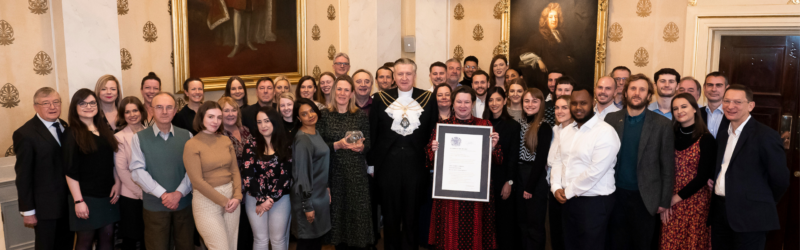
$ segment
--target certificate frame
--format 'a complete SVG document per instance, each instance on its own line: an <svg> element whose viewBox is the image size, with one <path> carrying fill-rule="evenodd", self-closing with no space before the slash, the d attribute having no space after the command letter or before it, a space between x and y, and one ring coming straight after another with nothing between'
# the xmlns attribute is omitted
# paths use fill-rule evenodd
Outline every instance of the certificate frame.
<svg viewBox="0 0 800 250"><path fill-rule="evenodd" d="M438 150L435 152L433 177L432 196L433 199L440 199L483 202L489 202L490 198L491 162L492 158L491 134L494 129L490 126L469 125L451 124L437 124L436 137L435 139L440 142ZM446 135L451 133L482 136L481 162L480 175L480 190L476 192L449 190L443 189L443 180L444 176L443 165L445 152L450 148L452 143L445 141Z"/></svg>

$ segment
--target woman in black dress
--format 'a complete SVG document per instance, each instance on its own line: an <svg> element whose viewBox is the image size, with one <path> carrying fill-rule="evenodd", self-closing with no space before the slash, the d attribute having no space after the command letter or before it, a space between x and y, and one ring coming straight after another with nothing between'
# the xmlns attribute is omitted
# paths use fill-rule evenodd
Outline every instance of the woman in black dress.
<svg viewBox="0 0 800 250"><path fill-rule="evenodd" d="M70 213L70 229L78 234L74 249L83 250L92 249L93 242L97 240L96 250L108 250L113 249L113 224L120 219L118 203L121 185L118 175L114 170L115 166L114 154L118 149L118 142L114 136L113 132L103 120L103 115L98 112L97 98L91 90L83 88L79 90L74 94L70 104L68 120L72 128L70 133L66 134L63 142L65 171L70 193L68 198Z"/></svg>
<svg viewBox="0 0 800 250"><path fill-rule="evenodd" d="M513 182L517 176L520 147L519 137L521 130L521 125L508 114L506 103L506 93L502 88L494 87L490 87L487 91L487 97L486 106L484 110L483 118L490 121L495 132L499 133L499 138L498 147L502 149L504 161L502 165L493 165L491 169L492 185L492 191L495 198L495 203L497 238L499 249L519 249L519 228L515 226L516 220L514 203L515 199L511 198Z"/></svg>
<svg viewBox="0 0 800 250"><path fill-rule="evenodd" d="M241 111L248 106L248 97L246 88L244 84L244 80L237 76L233 76L228 79L225 90L223 96L231 97L235 100Z"/></svg>
<svg viewBox="0 0 800 250"><path fill-rule="evenodd" d="M278 110L282 119L284 125L284 129L289 133L291 139L293 139L294 130L296 121L293 118L292 114L296 98L294 94L290 92L282 93L278 98Z"/></svg>
<svg viewBox="0 0 800 250"><path fill-rule="evenodd" d="M177 127L185 129L189 131L195 136L199 131L194 130L193 123L198 108L203 104L204 96L204 83L198 78L190 78L183 82L183 88L185 92L184 98L188 100L188 102L174 117L171 123Z"/></svg>

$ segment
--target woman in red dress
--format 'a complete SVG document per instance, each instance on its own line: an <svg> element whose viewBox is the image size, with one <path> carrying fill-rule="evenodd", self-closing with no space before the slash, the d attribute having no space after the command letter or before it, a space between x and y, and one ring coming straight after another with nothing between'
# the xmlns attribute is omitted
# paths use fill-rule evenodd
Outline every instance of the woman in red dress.
<svg viewBox="0 0 800 250"><path fill-rule="evenodd" d="M455 249L473 249L477 250L497 248L495 229L495 216L493 203L494 197L490 195L490 202L480 202L434 199L431 215L429 242L436 249L450 250ZM475 91L467 86L459 86L453 92L451 97L454 114L447 118L439 123L486 126L493 126L489 121L473 117L472 112L476 97ZM503 159L501 150L497 144L499 137L498 133L492 132L491 139L493 148L492 155L492 165L498 165L502 164ZM433 168L434 156L439 144L436 140L436 133L434 129L431 142L426 147L428 158L428 167Z"/></svg>
<svg viewBox="0 0 800 250"><path fill-rule="evenodd" d="M706 223L710 208L710 191L706 184L708 179L713 176L717 153L717 147L714 137L710 134L697 109L697 104L693 96L683 92L672 99L672 111L675 135L675 178L674 193L670 208L667 212L661 213L662 224L662 233L660 241L660 248L665 250L678 249L685 249L700 250L711 249L710 230Z"/></svg>

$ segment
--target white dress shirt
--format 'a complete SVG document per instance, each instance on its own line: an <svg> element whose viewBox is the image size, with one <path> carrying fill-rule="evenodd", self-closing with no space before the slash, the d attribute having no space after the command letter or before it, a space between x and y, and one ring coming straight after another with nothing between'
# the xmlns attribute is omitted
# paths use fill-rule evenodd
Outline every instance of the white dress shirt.
<svg viewBox="0 0 800 250"><path fill-rule="evenodd" d="M721 169L719 174L716 179L715 189L715 193L719 196L725 196L725 189L726 185L725 180L726 173L730 162L731 157L743 129L749 120L750 120L751 116L747 116L749 117L734 131L732 128L732 124L728 126L728 131L729 137L727 141L726 147L722 161L721 165Z"/></svg>
<svg viewBox="0 0 800 250"><path fill-rule="evenodd" d="M477 97L473 108L473 116L477 118L482 118L484 113L485 105L486 102L479 97Z"/></svg>
<svg viewBox="0 0 800 250"><path fill-rule="evenodd" d="M146 171L145 158L141 149L138 135L133 135L131 142L131 162L129 167L131 172L131 176L134 182L138 184L142 188L143 192L153 195L156 197L161 197L166 191L163 187L154 180L150 174ZM192 189L191 183L187 173L184 177L176 190L177 191L181 192L183 196L186 196ZM174 136L174 129L173 125L170 125L170 129L168 133L161 133L157 125L153 125L154 136L159 136L166 141L170 138L170 134ZM190 132L190 138L193 136ZM183 156L175 156L179 158Z"/></svg>
<svg viewBox="0 0 800 250"><path fill-rule="evenodd" d="M413 92L413 88L410 90L405 92L398 89L398 98L393 102L384 110L393 121L390 129L403 136L411 135L421 124L419 119L424 109L417 101L412 98ZM407 118L409 125L404 128L401 124L403 118Z"/></svg>
<svg viewBox="0 0 800 250"><path fill-rule="evenodd" d="M612 194L615 190L614 168L621 143L615 129L595 116L578 128L576 121L557 132L551 148L548 164L552 166L551 179L551 190L554 194L558 190L564 188L566 199L578 196L602 196Z"/></svg>
<svg viewBox="0 0 800 250"><path fill-rule="evenodd" d="M595 115L596 116L603 122L607 114L621 110L612 103L610 105L606 107L603 111L598 111L598 107L597 103L594 107Z"/></svg>
<svg viewBox="0 0 800 250"><path fill-rule="evenodd" d="M60 139L59 139L57 135L56 128L52 126L54 125L53 124L60 121L57 118L55 122L50 122L43 119L37 114L37 118L39 118L48 130L53 136L59 145L61 145ZM25 211L21 211L20 213L24 216L30 216L35 215L36 211L34 208L33 210ZM62 124L58 125L62 132L66 129L65 128Z"/></svg>
<svg viewBox="0 0 800 250"><path fill-rule="evenodd" d="M707 120L707 126L709 130L710 133L716 138L717 134L719 130L719 127L724 116L724 111L723 113L722 105L719 105L716 110L711 111L708 105L705 108L708 115Z"/></svg>

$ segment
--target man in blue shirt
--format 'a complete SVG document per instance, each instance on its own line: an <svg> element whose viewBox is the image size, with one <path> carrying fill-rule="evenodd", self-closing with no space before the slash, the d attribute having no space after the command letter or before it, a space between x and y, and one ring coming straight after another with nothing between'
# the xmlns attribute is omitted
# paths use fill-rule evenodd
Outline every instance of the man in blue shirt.
<svg viewBox="0 0 800 250"><path fill-rule="evenodd" d="M716 138L719 130L721 127L724 131L731 122L724 116L723 107L723 96L726 90L730 86L725 76L717 71L708 74L705 80L704 88L705 88L704 94L707 100L707 106L700 109L701 113L701 117L707 125L710 133Z"/></svg>
<svg viewBox="0 0 800 250"><path fill-rule="evenodd" d="M671 108L671 102L677 91L678 79L680 79L680 74L675 70L671 68L662 68L654 74L656 88L659 98L656 102L651 103L648 107L648 109L671 120L672 119Z"/></svg>

